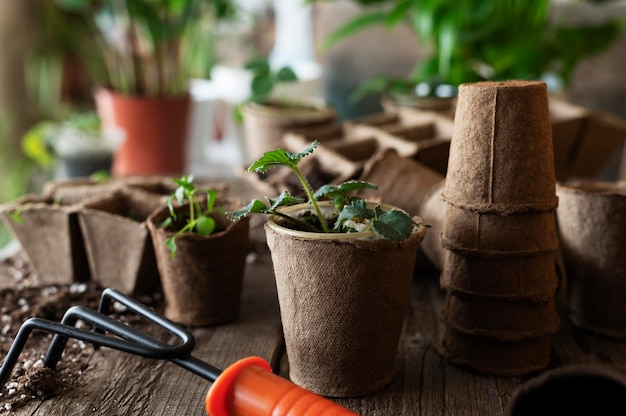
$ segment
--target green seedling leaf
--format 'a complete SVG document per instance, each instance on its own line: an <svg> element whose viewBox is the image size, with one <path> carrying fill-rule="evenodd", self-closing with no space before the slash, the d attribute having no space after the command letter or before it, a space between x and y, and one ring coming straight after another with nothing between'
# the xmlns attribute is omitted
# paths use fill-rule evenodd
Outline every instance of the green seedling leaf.
<svg viewBox="0 0 626 416"><path fill-rule="evenodd" d="M254 171L263 173L272 168L280 166L285 166L294 169L302 158L312 153L319 143L315 141L300 153L291 153L279 148L265 153L247 168L246 172L250 172Z"/></svg>
<svg viewBox="0 0 626 416"><path fill-rule="evenodd" d="M233 211L229 213L230 217L236 220L243 218L252 213L266 213L267 209L266 205L262 200L254 199L246 206L239 210Z"/></svg>
<svg viewBox="0 0 626 416"><path fill-rule="evenodd" d="M394 241L400 241L409 237L416 225L414 221L405 213L399 210L394 209L384 213L372 222L372 227L374 231L385 238Z"/></svg>
<svg viewBox="0 0 626 416"><path fill-rule="evenodd" d="M369 222L375 215L375 210L367 208L365 201L361 199L357 199L352 201L350 205L346 205L341 211L335 225L334 229L338 231L345 226L352 228L357 224L369 223Z"/></svg>
<svg viewBox="0 0 626 416"><path fill-rule="evenodd" d="M216 221L211 217L202 215L197 218L195 223L195 227L194 229L197 234L203 236L212 234L216 227Z"/></svg>
<svg viewBox="0 0 626 416"><path fill-rule="evenodd" d="M351 193L358 190L367 188L368 189L378 189L378 186L370 182L353 180L349 180L344 182L339 185L329 185L329 184L321 186L315 193L314 196L317 198L324 198L322 197L334 198L339 195L343 196L347 196Z"/></svg>
<svg viewBox="0 0 626 416"><path fill-rule="evenodd" d="M174 199L182 206L188 204L189 210L183 218L187 220L187 224L166 241L166 245L171 252L174 259L176 250L176 246L175 242L176 238L185 232L191 232L201 236L211 235L216 230L216 221L211 215L214 211L217 198L217 192L213 190L196 189L193 183L193 175L187 175L180 178L173 178L173 182L178 185L174 192L165 200L169 211L169 216L158 227L175 227L177 218L176 208L174 205ZM202 209L202 203L197 196L202 194L206 194L206 209Z"/></svg>
<svg viewBox="0 0 626 416"><path fill-rule="evenodd" d="M278 208L282 206L287 206L297 204L304 202L304 199L297 197L292 196L288 191L284 191L276 198L267 198L270 203L269 211L274 212Z"/></svg>
<svg viewBox="0 0 626 416"><path fill-rule="evenodd" d="M176 252L176 245L175 240L176 236L173 236L166 239L165 243L166 247L170 250L172 258L175 258Z"/></svg>
<svg viewBox="0 0 626 416"><path fill-rule="evenodd" d="M344 182L338 185L323 185L315 193L298 167L299 161L304 157L311 154L319 143L315 139L309 146L299 153L291 153L279 148L265 153L248 167L247 173L254 171L264 173L272 167L286 166L295 172L304 190L313 209L309 215L293 217L281 212L278 207L304 202L302 198L294 197L284 190L277 198L267 198L270 204L269 208L263 201L255 199L242 209L229 213L232 219L242 218L252 213L273 214L278 216L293 224L295 229L326 233L337 232L372 231L385 238L393 240L401 240L408 237L417 225L405 212L398 210L386 212L378 205L373 209L368 208L364 198L348 195L353 192L362 189L378 189L377 185L369 182L352 180ZM319 198L331 198L339 215L332 230L328 225L327 220L323 215L318 202Z"/></svg>

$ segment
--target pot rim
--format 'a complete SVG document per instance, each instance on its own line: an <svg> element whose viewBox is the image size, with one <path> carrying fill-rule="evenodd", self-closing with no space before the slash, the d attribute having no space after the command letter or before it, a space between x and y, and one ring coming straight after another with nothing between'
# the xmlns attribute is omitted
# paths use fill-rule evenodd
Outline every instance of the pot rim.
<svg viewBox="0 0 626 416"><path fill-rule="evenodd" d="M338 233L332 233L312 232L296 230L280 225L273 220L277 217L273 215L267 219L266 226L276 232L286 235L305 239L326 240L364 240L385 239L372 231L364 232ZM285 213L292 213L299 210L305 209L310 210L314 207L308 203L303 203L284 207L279 210ZM333 201L319 201L321 211L329 211L334 210ZM389 204L370 202L366 202L368 206L380 205L386 211L393 209L404 211L400 208Z"/></svg>
<svg viewBox="0 0 626 416"><path fill-rule="evenodd" d="M252 113L269 117L281 118L287 115L290 117L300 117L308 119L324 119L336 116L334 111L325 100L314 97L307 97L303 98L284 101L290 104L296 105L297 107L278 108L273 106L257 103L247 103L244 107L244 112ZM271 103L279 103L274 99L269 101Z"/></svg>

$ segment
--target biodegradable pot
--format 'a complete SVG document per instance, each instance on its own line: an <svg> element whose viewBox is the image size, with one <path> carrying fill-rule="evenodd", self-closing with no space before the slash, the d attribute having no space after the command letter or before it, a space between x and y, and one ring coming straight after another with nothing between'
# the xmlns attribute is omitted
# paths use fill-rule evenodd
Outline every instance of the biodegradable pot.
<svg viewBox="0 0 626 416"><path fill-rule="evenodd" d="M123 142L114 155L111 173L115 176L146 175L160 174L169 175L180 175L186 170L186 141L191 102L189 93L173 97L155 97L122 95L104 88L98 88L94 93L96 107L105 127L121 129L125 134Z"/></svg>
<svg viewBox="0 0 626 416"><path fill-rule="evenodd" d="M88 281L90 277L88 262L77 216L80 204L65 204L62 200L59 204L52 199L44 196L27 195L13 202L3 205L0 210L0 216L12 233L16 237L42 283L49 284L67 284L80 281ZM11 212L19 212L20 221L15 221L11 216Z"/></svg>
<svg viewBox="0 0 626 416"><path fill-rule="evenodd" d="M626 247L626 236L623 232L626 228L626 182L586 182L573 185L557 185L557 193L561 203L557 211L557 218L565 267L567 274L567 294L570 316L576 325L610 337L626 340L626 265L624 258Z"/></svg>
<svg viewBox="0 0 626 416"><path fill-rule="evenodd" d="M615 368L605 365L578 364L549 370L523 383L516 389L507 405L507 416L575 415L626 415L626 376Z"/></svg>
<svg viewBox="0 0 626 416"><path fill-rule="evenodd" d="M122 189L112 194L89 202L77 213L84 240L92 278L103 287L113 287L127 294L150 293L160 291L160 283L153 246L146 221L150 214L162 205L161 196L140 190Z"/></svg>
<svg viewBox="0 0 626 416"><path fill-rule="evenodd" d="M289 376L294 383L321 395L335 397L349 397L369 394L384 388L393 379L398 344L409 298L410 285L418 246L426 232L426 227L421 227L403 242L395 242L377 237L374 233L316 233L296 231L285 226L273 215L265 225L267 241L273 262L289 366ZM311 210L311 205L303 204L286 208L284 212L293 216L299 212ZM324 213L335 212L331 203L322 203Z"/></svg>
<svg viewBox="0 0 626 416"><path fill-rule="evenodd" d="M445 263L446 250L443 246L441 239L445 223L447 203L442 200L442 193L445 187L445 178L433 186L424 197L423 203L419 206L418 215L430 225L430 229L420 247L420 251L425 258L430 262L437 271L442 271Z"/></svg>
<svg viewBox="0 0 626 416"><path fill-rule="evenodd" d="M165 316L172 321L188 326L205 326L222 324L232 321L238 317L239 313L246 259L249 249L249 219L245 218L237 221L230 221L224 216L217 214L213 217L217 223L216 232L208 236L201 236L191 233L184 233L176 238L177 251L174 258L165 244L165 240L176 233L172 230L158 227L170 214L166 205L149 216L147 223L153 241L165 302ZM187 204L176 208L179 218L188 208Z"/></svg>
<svg viewBox="0 0 626 416"><path fill-rule="evenodd" d="M63 204L68 205L85 202L91 199L99 198L108 195L121 187L119 182L112 179L101 181L89 178L71 178L73 179L53 180L44 183L42 192L43 196L51 200L58 201L62 201Z"/></svg>
<svg viewBox="0 0 626 416"><path fill-rule="evenodd" d="M470 334L460 332L450 327L446 327L444 336L436 344L437 351L450 362L473 370L481 373L499 376L520 376L532 373L544 369L550 361L551 353L551 336L547 335L529 339L514 341L502 340L482 335Z"/></svg>
<svg viewBox="0 0 626 416"><path fill-rule="evenodd" d="M526 211L547 211L556 208L558 201L555 194L555 171L548 98L546 84L538 81L516 81L494 82L490 81L460 85L444 195L445 199L456 206L477 211L506 213Z"/></svg>
<svg viewBox="0 0 626 416"><path fill-rule="evenodd" d="M441 316L442 321L448 326L460 332L471 335L480 335L503 341L512 341L516 342L536 338L558 332L560 321L555 302L554 296L546 301L533 301L526 299L500 299L469 296L465 294L453 293L447 293Z"/></svg>
<svg viewBox="0 0 626 416"><path fill-rule="evenodd" d="M547 301L554 296L556 291L559 287L560 281L558 274L558 259L555 253L549 252L526 256L484 256L480 257L464 255L452 250L445 250L444 257L445 266L440 276L441 287L449 291L490 298L505 299L524 299L538 301Z"/></svg>
<svg viewBox="0 0 626 416"><path fill-rule="evenodd" d="M332 123L336 117L336 112L321 101L304 100L302 102L284 103L277 101L270 101L266 104L249 103L243 106L243 123L246 146L247 160L254 161L264 153L282 146L282 137L290 130L318 127L322 125Z"/></svg>
<svg viewBox="0 0 626 416"><path fill-rule="evenodd" d="M505 215L489 212L477 212L461 208L449 203L446 209L446 215L442 243L446 248L464 251L470 253L479 252L484 254L503 255L514 253L517 255L522 254L531 254L555 251L559 245L556 224L556 219L554 210L538 212L524 212Z"/></svg>
<svg viewBox="0 0 626 416"><path fill-rule="evenodd" d="M377 152L365 165L359 180L371 182L378 185L379 190L371 190L365 189L360 191L359 195L366 199L371 200L379 194L381 199L403 209L412 215L417 215L424 198L433 186L443 180L443 176L424 165L409 158L400 156L395 150L388 148Z"/></svg>

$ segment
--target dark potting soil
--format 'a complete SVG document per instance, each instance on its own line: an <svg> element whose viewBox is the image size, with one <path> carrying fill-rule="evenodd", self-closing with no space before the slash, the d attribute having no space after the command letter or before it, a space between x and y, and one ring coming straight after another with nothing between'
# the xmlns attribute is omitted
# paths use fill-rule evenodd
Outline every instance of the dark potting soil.
<svg viewBox="0 0 626 416"><path fill-rule="evenodd" d="M7 271L16 283L8 288L0 289L0 362L2 364L22 323L31 317L38 317L59 322L69 307L77 305L97 309L102 289L93 283L75 283L68 285L43 285L39 283L37 277L31 270L28 264L17 258L10 257L2 260L2 268ZM0 414L17 409L33 401L38 401L61 394L80 383L79 377L89 364L89 359L93 351L93 346L78 340L70 339L54 371L43 366L43 359L54 334L35 329L31 334L25 347L6 384L0 391ZM114 318L140 329L148 330L146 321L138 316L126 313L125 308L115 308ZM134 297L148 306L155 308L160 307L161 299L159 294Z"/></svg>

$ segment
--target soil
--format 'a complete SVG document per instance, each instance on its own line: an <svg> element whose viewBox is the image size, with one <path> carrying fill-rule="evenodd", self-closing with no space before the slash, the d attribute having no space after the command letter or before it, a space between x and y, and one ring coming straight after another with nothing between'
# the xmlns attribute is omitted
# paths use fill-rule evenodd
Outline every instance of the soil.
<svg viewBox="0 0 626 416"><path fill-rule="evenodd" d="M17 257L11 257L2 260L2 270L6 270L15 283L12 287L0 289L0 362L4 362L4 358L12 345L14 338L24 321L31 317L38 317L57 322L61 320L66 310L76 305L97 309L102 289L93 283L75 283L68 285L41 285L29 265ZM78 340L70 339L55 370L44 368L43 359L54 334L39 330L33 330L6 384L0 391L0 414L22 407L30 402L42 400L63 393L79 383L79 377L89 364L89 359L94 350L92 345ZM116 308L116 312L112 316L123 322L140 329L146 324L143 318L127 313L121 308ZM161 298L159 294L136 296L139 301L153 308L157 309L161 307Z"/></svg>

